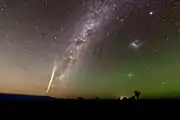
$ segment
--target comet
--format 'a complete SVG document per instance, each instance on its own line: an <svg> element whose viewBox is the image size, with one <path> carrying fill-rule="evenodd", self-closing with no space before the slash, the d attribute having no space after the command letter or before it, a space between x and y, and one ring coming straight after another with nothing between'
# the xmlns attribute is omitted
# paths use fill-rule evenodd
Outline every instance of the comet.
<svg viewBox="0 0 180 120"><path fill-rule="evenodd" d="M49 81L47 89L45 94L47 95L51 87L52 83L53 82L55 73L57 69L57 65L55 61L55 63L52 71L51 77Z"/></svg>

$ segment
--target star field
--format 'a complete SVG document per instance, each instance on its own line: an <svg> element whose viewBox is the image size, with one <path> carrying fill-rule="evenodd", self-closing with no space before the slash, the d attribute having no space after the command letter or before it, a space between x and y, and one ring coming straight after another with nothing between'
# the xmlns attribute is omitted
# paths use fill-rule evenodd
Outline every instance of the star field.
<svg viewBox="0 0 180 120"><path fill-rule="evenodd" d="M178 96L180 81L179 83L180 62L179 52L180 48L180 2L177 0L88 0L84 1L80 0L24 0L13 1L7 0L0 0L0 63L1 67L0 71L0 88L1 92L29 94L37 94L54 96L59 97L75 97L79 96L88 97L112 97L127 96L131 95L134 90L138 90L142 92L142 97L152 97L169 96L174 95Z"/></svg>

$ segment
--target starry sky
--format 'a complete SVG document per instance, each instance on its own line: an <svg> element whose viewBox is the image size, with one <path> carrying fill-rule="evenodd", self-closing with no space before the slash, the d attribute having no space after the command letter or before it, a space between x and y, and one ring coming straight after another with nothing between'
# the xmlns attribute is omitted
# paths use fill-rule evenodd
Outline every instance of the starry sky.
<svg viewBox="0 0 180 120"><path fill-rule="evenodd" d="M180 2L177 0L12 0L0 0L0 91L2 93L14 93L40 95L44 95L47 90L47 95L57 97L76 97L80 96L90 98L94 97L111 98L116 98L122 96L128 96L132 95L134 90L138 90L142 93L142 97L162 97L179 96L180 88L180 13Z"/></svg>

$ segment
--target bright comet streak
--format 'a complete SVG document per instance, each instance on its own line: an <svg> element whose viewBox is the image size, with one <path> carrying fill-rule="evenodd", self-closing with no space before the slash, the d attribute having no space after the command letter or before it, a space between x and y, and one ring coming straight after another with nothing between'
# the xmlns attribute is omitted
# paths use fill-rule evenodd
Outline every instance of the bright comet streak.
<svg viewBox="0 0 180 120"><path fill-rule="evenodd" d="M45 94L47 95L49 91L54 78L54 75L56 71L57 67L55 64L52 71L52 74L49 82L48 87Z"/></svg>

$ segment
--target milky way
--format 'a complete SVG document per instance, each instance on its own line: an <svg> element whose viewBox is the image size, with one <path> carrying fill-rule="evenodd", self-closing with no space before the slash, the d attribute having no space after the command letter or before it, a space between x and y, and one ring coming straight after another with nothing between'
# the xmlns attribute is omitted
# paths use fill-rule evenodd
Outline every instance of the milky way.
<svg viewBox="0 0 180 120"><path fill-rule="evenodd" d="M99 0L101 1L93 1L93 3L88 12L85 18L84 24L82 26L82 30L79 31L77 35L73 35L76 37L72 40L70 41L71 43L64 53L62 60L61 60L57 63L61 65L59 67L60 71L59 76L57 79L58 79L61 81L65 79L68 79L69 74L71 71L72 73L71 68L75 62L78 62L79 57L83 50L84 51L85 51L87 46L88 46L89 42L91 42L91 34L92 34L98 30L100 29L100 27L105 25L106 24L102 22L105 21L105 17L108 17L111 13L112 15L114 11L113 9L116 4L113 4L113 1L108 1L102 0L104 1ZM47 88L46 94L48 93L52 83L56 69L53 69L52 75Z"/></svg>

